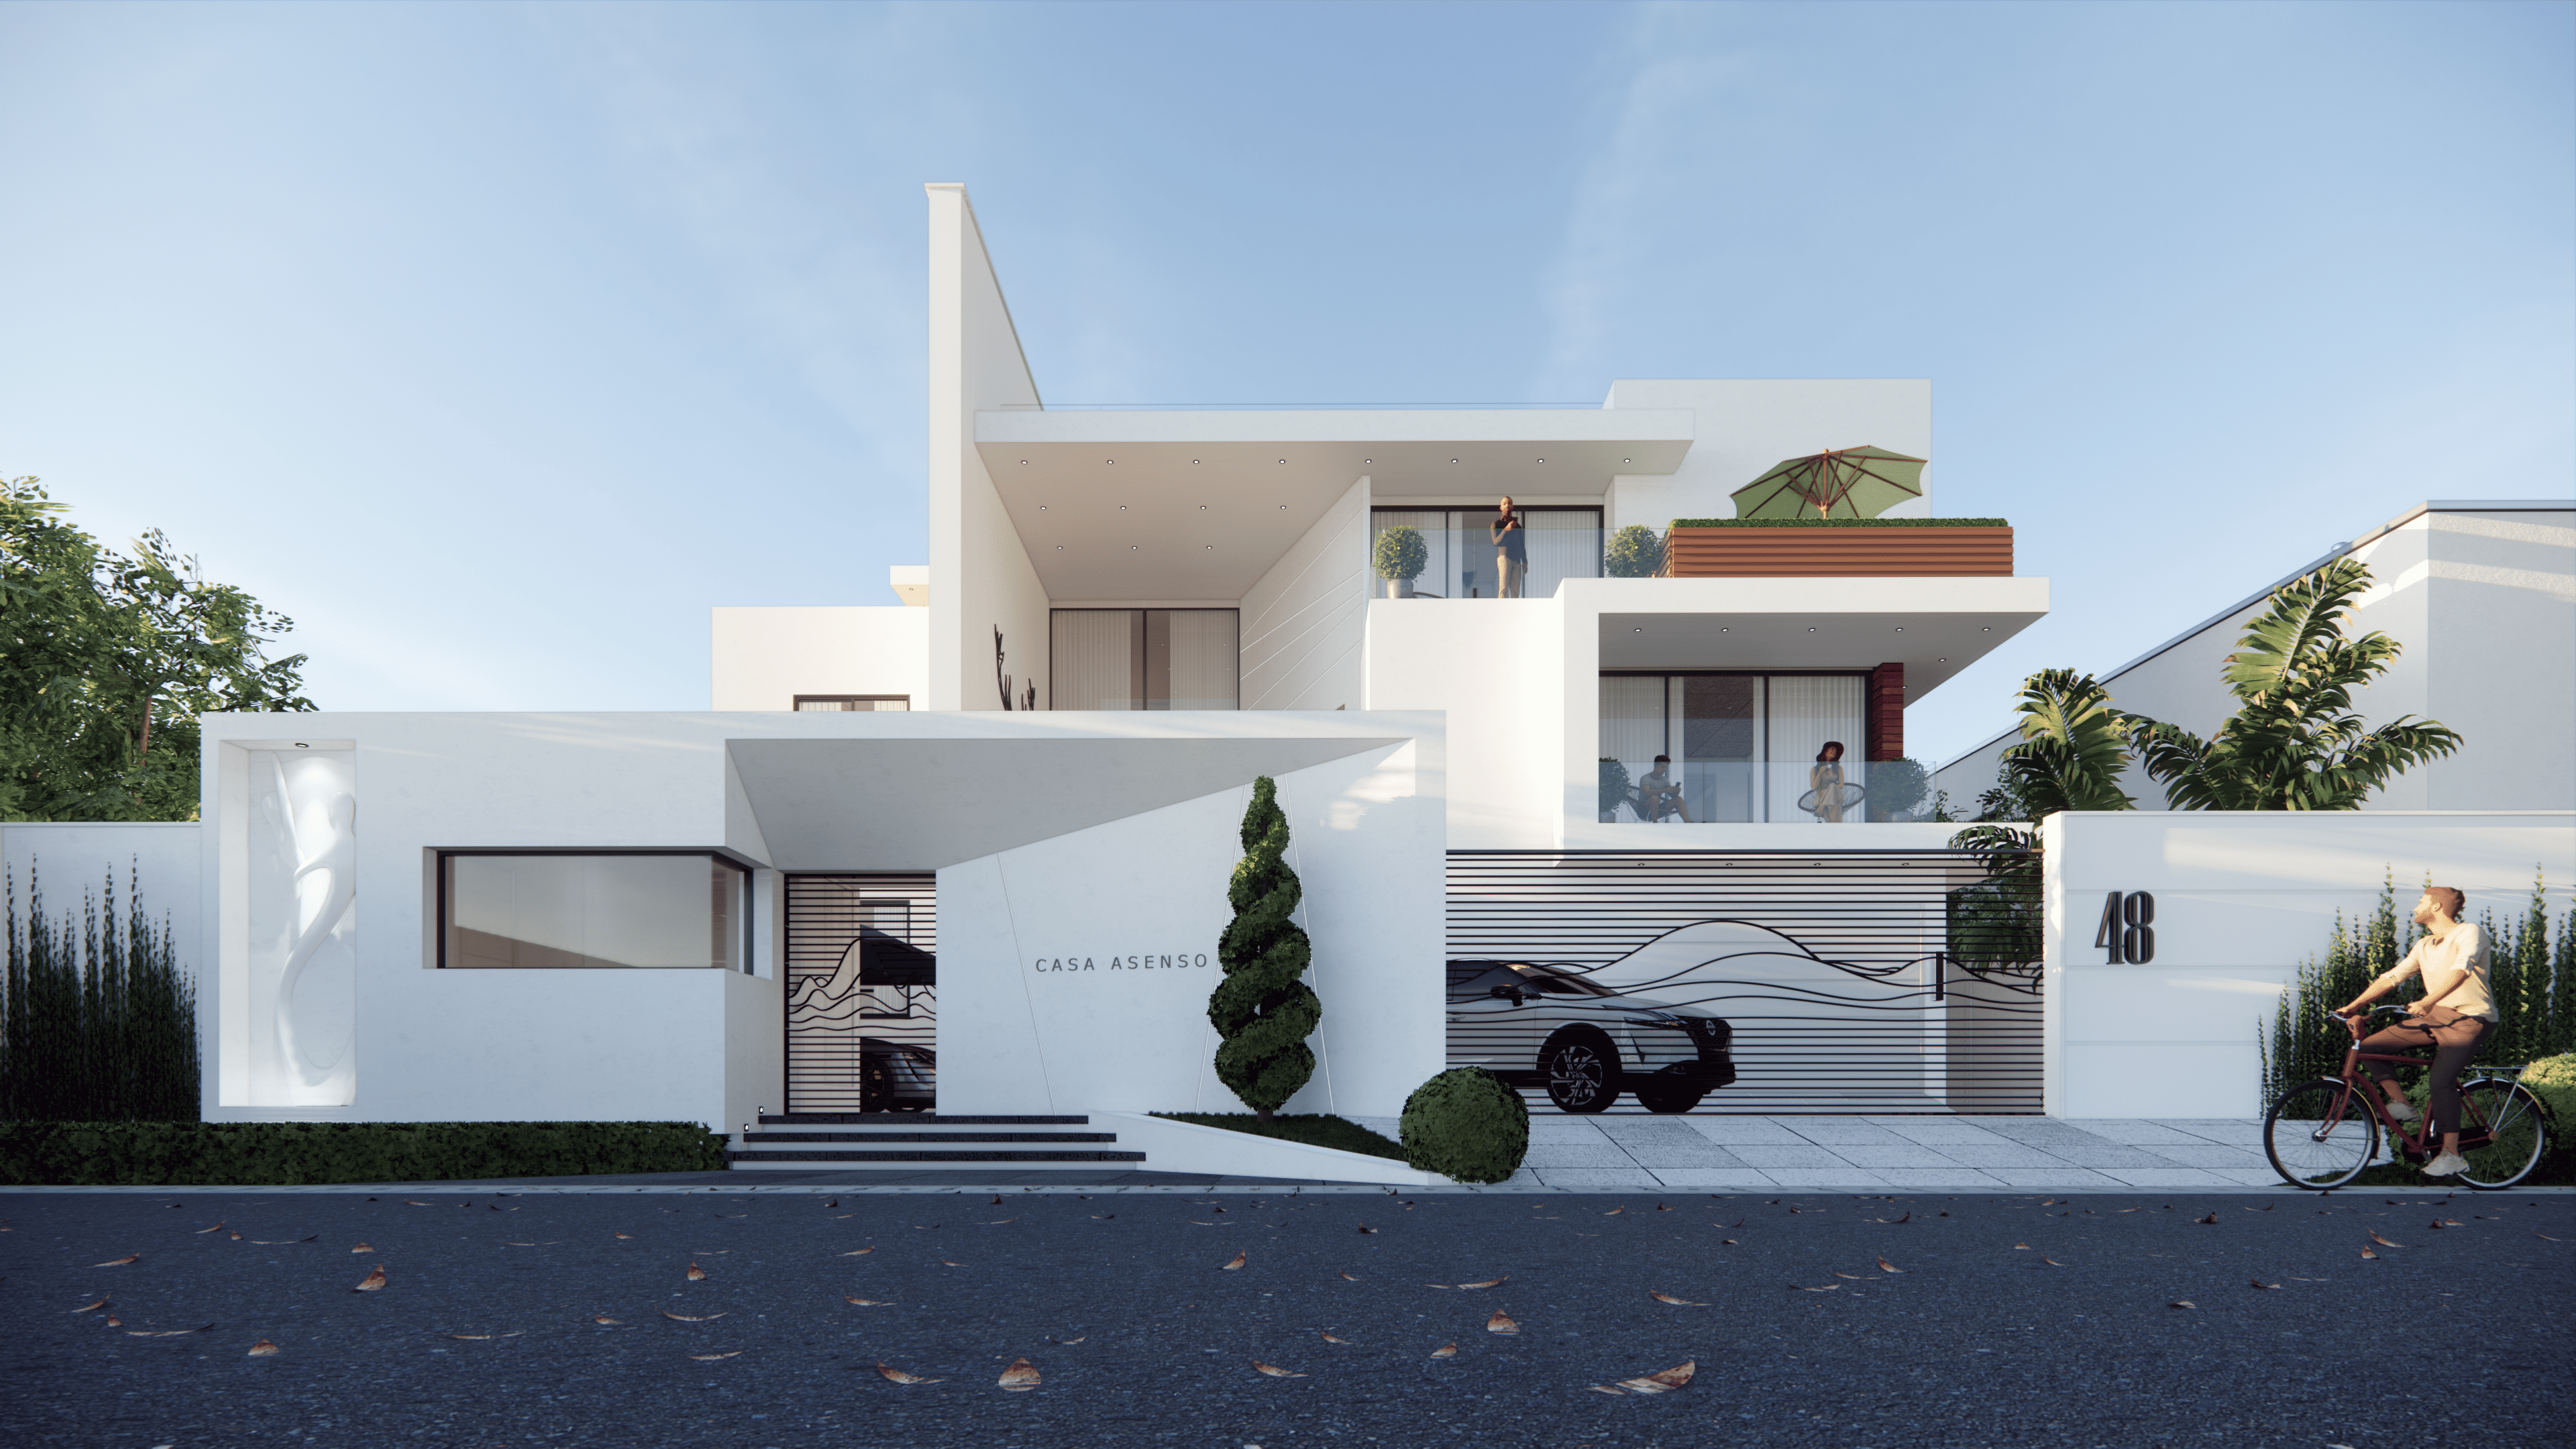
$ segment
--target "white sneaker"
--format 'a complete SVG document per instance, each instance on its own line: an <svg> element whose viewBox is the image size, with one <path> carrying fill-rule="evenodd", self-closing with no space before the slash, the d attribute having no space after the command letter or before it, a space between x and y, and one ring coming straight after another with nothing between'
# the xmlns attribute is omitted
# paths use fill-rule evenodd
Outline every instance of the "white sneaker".
<svg viewBox="0 0 2576 1449"><path fill-rule="evenodd" d="M2469 1165L2458 1153L2444 1152L2425 1164L2422 1170L2428 1177L2442 1177L2458 1175L2466 1170Z"/></svg>
<svg viewBox="0 0 2576 1449"><path fill-rule="evenodd" d="M2402 1123L2411 1123L2420 1119L2421 1113L2409 1100L2388 1101L2383 1099L2381 1106L2383 1111L2393 1120Z"/></svg>

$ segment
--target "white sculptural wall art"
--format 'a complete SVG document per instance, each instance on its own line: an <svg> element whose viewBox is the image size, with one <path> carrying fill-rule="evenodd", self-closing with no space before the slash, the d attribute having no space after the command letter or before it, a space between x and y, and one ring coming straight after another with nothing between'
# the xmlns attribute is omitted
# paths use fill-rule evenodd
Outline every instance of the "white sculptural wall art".
<svg viewBox="0 0 2576 1449"><path fill-rule="evenodd" d="M251 1105L266 1106L345 1106L355 1101L355 803L353 750L250 750L249 892Z"/></svg>

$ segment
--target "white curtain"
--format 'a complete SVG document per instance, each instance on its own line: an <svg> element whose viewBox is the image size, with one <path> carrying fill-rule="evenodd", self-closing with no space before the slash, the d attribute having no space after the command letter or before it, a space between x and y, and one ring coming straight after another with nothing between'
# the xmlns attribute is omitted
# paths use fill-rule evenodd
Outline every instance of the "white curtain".
<svg viewBox="0 0 2576 1449"><path fill-rule="evenodd" d="M1140 611L1068 609L1052 612L1051 707L1072 710L1136 710L1143 705L1142 681L1136 677L1137 631L1142 622Z"/></svg>
<svg viewBox="0 0 2576 1449"><path fill-rule="evenodd" d="M1233 610L1170 610L1170 655L1169 708L1176 710L1231 710L1239 707L1238 613Z"/></svg>
<svg viewBox="0 0 2576 1449"><path fill-rule="evenodd" d="M1528 561L1524 595L1531 599L1552 597L1564 579L1599 577L1602 571L1602 518L1597 509L1524 512L1524 539Z"/></svg>

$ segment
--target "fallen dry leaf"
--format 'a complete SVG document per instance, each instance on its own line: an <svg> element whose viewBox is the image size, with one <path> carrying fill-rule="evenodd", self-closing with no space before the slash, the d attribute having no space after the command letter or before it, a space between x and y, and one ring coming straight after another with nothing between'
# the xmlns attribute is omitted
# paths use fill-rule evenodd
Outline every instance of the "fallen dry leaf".
<svg viewBox="0 0 2576 1449"><path fill-rule="evenodd" d="M2014 1246L2014 1250L2029 1250L2029 1245L2025 1242L2017 1242Z"/></svg>
<svg viewBox="0 0 2576 1449"><path fill-rule="evenodd" d="M1485 1326L1488 1332L1499 1334L1516 1335L1520 1330L1518 1323L1501 1310L1495 1310Z"/></svg>
<svg viewBox="0 0 2576 1449"><path fill-rule="evenodd" d="M1674 1211L1667 1204L1658 1203L1655 1211Z"/></svg>
<svg viewBox="0 0 2576 1449"><path fill-rule="evenodd" d="M142 1330L127 1330L128 1336L153 1337L178 1336L206 1331L213 1326L212 1322L194 1328L158 1331Z"/></svg>
<svg viewBox="0 0 2576 1449"><path fill-rule="evenodd" d="M845 1301L851 1304L861 1306L896 1306L892 1301L880 1300L869 1300L845 1295Z"/></svg>
<svg viewBox="0 0 2576 1449"><path fill-rule="evenodd" d="M2047 1257L2043 1255L2040 1260L2044 1264L2050 1266L2066 1266L2051 1258Z"/></svg>
<svg viewBox="0 0 2576 1449"><path fill-rule="evenodd" d="M387 1283L387 1275L383 1265L379 1264L351 1291L358 1292L369 1292L383 1289Z"/></svg>
<svg viewBox="0 0 2576 1449"><path fill-rule="evenodd" d="M2461 1222L2454 1220L2435 1219L2430 1225L2433 1229L2454 1228L2464 1226Z"/></svg>
<svg viewBox="0 0 2576 1449"><path fill-rule="evenodd" d="M1738 1245L1737 1240L1729 1239L1723 1239L1721 1245Z"/></svg>
<svg viewBox="0 0 2576 1449"><path fill-rule="evenodd" d="M1470 1291L1487 1289L1499 1286L1509 1280L1508 1275L1491 1280L1455 1284L1456 1289L1463 1291Z"/></svg>
<svg viewBox="0 0 2576 1449"><path fill-rule="evenodd" d="M2366 1245L2360 1252L2362 1258L2367 1259L2376 1260L2379 1255Z"/></svg>
<svg viewBox="0 0 2576 1449"><path fill-rule="evenodd" d="M2278 1283L2266 1284L2257 1279L2249 1279L2249 1286L2258 1289L2271 1290L2283 1287Z"/></svg>
<svg viewBox="0 0 2576 1449"><path fill-rule="evenodd" d="M1357 1233L1365 1235L1372 1235L1377 1234L1379 1230L1363 1225L1357 1226Z"/></svg>
<svg viewBox="0 0 2576 1449"><path fill-rule="evenodd" d="M1856 1275L1832 1271L1832 1276L1848 1280L1861 1281L1861 1275Z"/></svg>
<svg viewBox="0 0 2576 1449"><path fill-rule="evenodd" d="M1885 1273L1898 1274L1908 1271L1894 1266L1883 1256L1878 1256L1877 1264Z"/></svg>
<svg viewBox="0 0 2576 1449"><path fill-rule="evenodd" d="M1352 1341L1335 1336L1327 1330L1319 1330L1320 1336L1325 1342L1349 1345Z"/></svg>
<svg viewBox="0 0 2576 1449"><path fill-rule="evenodd" d="M86 1313L105 1307L111 1299L103 1297L94 1302L68 1311L72 1314Z"/></svg>
<svg viewBox="0 0 2576 1449"><path fill-rule="evenodd" d="M1248 1256L1246 1252L1240 1252L1229 1262L1221 1265L1221 1270L1234 1270L1243 1268L1246 1264Z"/></svg>
<svg viewBox="0 0 2576 1449"><path fill-rule="evenodd" d="M604 1325L623 1326L623 1321L604 1315L594 1315L594 1323Z"/></svg>
<svg viewBox="0 0 2576 1449"><path fill-rule="evenodd" d="M689 1357L694 1361L717 1361L741 1355L743 1349L728 1352L707 1354L694 1354Z"/></svg>
<svg viewBox="0 0 2576 1449"><path fill-rule="evenodd" d="M1457 1344L1453 1342L1432 1352L1429 1356L1434 1359L1441 1359L1454 1358L1458 1352Z"/></svg>
<svg viewBox="0 0 2576 1449"><path fill-rule="evenodd" d="M667 1310L656 1310L667 1319L683 1322L701 1322L712 1321L728 1315L724 1312L702 1316L691 1316L672 1313Z"/></svg>
<svg viewBox="0 0 2576 1449"><path fill-rule="evenodd" d="M1027 1391L1039 1386L1042 1381L1040 1373L1023 1357L1015 1360L998 1378L998 1386L1006 1391Z"/></svg>
<svg viewBox="0 0 2576 1449"><path fill-rule="evenodd" d="M692 1260L689 1265L686 1274L687 1280L692 1282L703 1281L709 1275Z"/></svg>
<svg viewBox="0 0 2576 1449"><path fill-rule="evenodd" d="M1079 1344L1087 1341L1087 1335L1068 1339L1056 1339L1051 1336L1046 1337L1049 1344L1065 1345Z"/></svg>
<svg viewBox="0 0 2576 1449"><path fill-rule="evenodd" d="M2379 1234L2374 1230L2368 1230L2368 1235L2372 1242L2382 1247L2397 1248L2403 1248L2405 1245L2395 1243Z"/></svg>
<svg viewBox="0 0 2576 1449"><path fill-rule="evenodd" d="M1615 1386L1603 1385L1589 1386L1598 1391L1613 1394L1623 1393L1645 1395L1665 1393L1680 1389L1689 1382L1695 1371L1695 1360L1658 1373L1620 1381Z"/></svg>
<svg viewBox="0 0 2576 1449"><path fill-rule="evenodd" d="M489 1341L521 1336L521 1332L512 1332L499 1334L463 1334L451 1333L443 1335L453 1339L464 1341Z"/></svg>
<svg viewBox="0 0 2576 1449"><path fill-rule="evenodd" d="M1300 1378L1309 1376L1303 1373L1294 1372L1254 1359L1253 1365L1257 1371L1267 1376L1278 1378Z"/></svg>
<svg viewBox="0 0 2576 1449"><path fill-rule="evenodd" d="M2546 1234L2538 1233L2535 1231L2534 1235L2548 1241L2557 1242L2562 1240Z"/></svg>
<svg viewBox="0 0 2576 1449"><path fill-rule="evenodd" d="M942 1265L954 1268L961 1268L967 1266L954 1260L945 1260L941 1260Z"/></svg>
<svg viewBox="0 0 2576 1449"><path fill-rule="evenodd" d="M230 1239L234 1241L243 1241L243 1235L236 1230L229 1233Z"/></svg>
<svg viewBox="0 0 2576 1449"><path fill-rule="evenodd" d="M1650 1290L1650 1296L1657 1301L1678 1306L1711 1306L1705 1302L1680 1298L1663 1292Z"/></svg>
<svg viewBox="0 0 2576 1449"><path fill-rule="evenodd" d="M138 1261L140 1256L139 1252L104 1263L89 1265L94 1267L117 1266L128 1265Z"/></svg>
<svg viewBox="0 0 2576 1449"><path fill-rule="evenodd" d="M857 1256L869 1254L876 1250L872 1246L840 1254L842 1256Z"/></svg>
<svg viewBox="0 0 2576 1449"><path fill-rule="evenodd" d="M280 1354L283 1350L272 1341L263 1338L255 1342L245 1356L270 1356Z"/></svg>
<svg viewBox="0 0 2576 1449"><path fill-rule="evenodd" d="M631 1239L633 1235L621 1232L614 1232L611 1236L615 1239Z"/></svg>
<svg viewBox="0 0 2576 1449"><path fill-rule="evenodd" d="M1340 1271L1340 1276L1346 1280L1351 1281L1362 1281L1354 1275L1349 1274L1345 1271Z"/></svg>
<svg viewBox="0 0 2576 1449"><path fill-rule="evenodd" d="M890 1367L881 1360L875 1365L881 1376L887 1380L900 1385L913 1385L942 1382L943 1379L921 1377L908 1372Z"/></svg>
<svg viewBox="0 0 2576 1449"><path fill-rule="evenodd" d="M2216 1225L2220 1220L2218 1215L2214 1210L2206 1216L2192 1220L2196 1223L2206 1225Z"/></svg>
<svg viewBox="0 0 2576 1449"><path fill-rule="evenodd" d="M371 1254L380 1251L368 1243L362 1242L349 1250L354 1254Z"/></svg>
<svg viewBox="0 0 2576 1449"><path fill-rule="evenodd" d="M206 1229L194 1230L197 1233L202 1234L211 1233L223 1230L225 1226L224 1222L220 1222Z"/></svg>
<svg viewBox="0 0 2576 1449"><path fill-rule="evenodd" d="M1015 1217L1012 1219L994 1220L981 1225L1002 1225L1016 1221Z"/></svg>
<svg viewBox="0 0 2576 1449"><path fill-rule="evenodd" d="M1837 1283L1816 1287L1806 1287L1802 1285L1788 1285L1797 1291L1818 1292L1828 1292L1838 1290L1841 1285Z"/></svg>
<svg viewBox="0 0 2576 1449"><path fill-rule="evenodd" d="M299 1240L248 1240L255 1245L290 1245L318 1240L318 1234Z"/></svg>
<svg viewBox="0 0 2576 1449"><path fill-rule="evenodd" d="M2196 1304L2188 1300L2177 1300L2169 1303L2169 1308L2182 1309L2196 1309Z"/></svg>
<svg viewBox="0 0 2576 1449"><path fill-rule="evenodd" d="M434 1206L434 1204L413 1200L404 1200L408 1205L426 1207Z"/></svg>
<svg viewBox="0 0 2576 1449"><path fill-rule="evenodd" d="M1624 1212L1624 1204L1622 1206L1610 1210L1600 1215L1618 1215Z"/></svg>

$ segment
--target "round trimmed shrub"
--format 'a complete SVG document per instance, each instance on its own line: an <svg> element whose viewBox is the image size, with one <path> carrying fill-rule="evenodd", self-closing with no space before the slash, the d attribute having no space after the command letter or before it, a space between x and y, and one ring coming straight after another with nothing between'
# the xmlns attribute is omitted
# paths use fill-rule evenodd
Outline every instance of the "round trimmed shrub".
<svg viewBox="0 0 2576 1449"><path fill-rule="evenodd" d="M1468 1183L1498 1183L1510 1178L1525 1158L1529 1140L1529 1113L1520 1095L1495 1075L1478 1067L1448 1069L1428 1080L1408 1098L1401 1117L1400 1136L1409 1166Z"/></svg>
<svg viewBox="0 0 2576 1449"><path fill-rule="evenodd" d="M1388 528L1378 535L1372 550L1372 564L1380 577L1391 580L1410 580L1420 575L1427 566L1429 559L1427 543L1418 531L1409 526L1397 525Z"/></svg>
<svg viewBox="0 0 2576 1449"><path fill-rule="evenodd" d="M1614 532L1607 541L1604 553L1604 571L1610 577L1641 578L1654 576L1663 565L1664 539L1652 529L1642 525L1629 525Z"/></svg>

